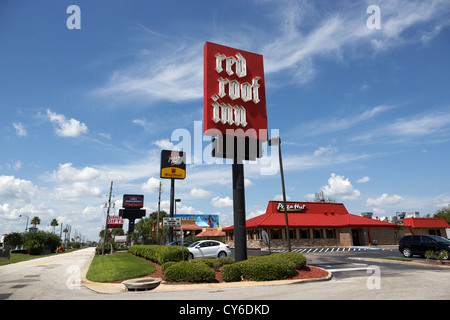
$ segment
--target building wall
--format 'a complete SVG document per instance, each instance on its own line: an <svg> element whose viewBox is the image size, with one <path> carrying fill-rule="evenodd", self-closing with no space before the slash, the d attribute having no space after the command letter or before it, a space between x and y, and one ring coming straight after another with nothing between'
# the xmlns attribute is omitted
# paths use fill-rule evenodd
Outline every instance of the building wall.
<svg viewBox="0 0 450 320"><path fill-rule="evenodd" d="M364 246L368 246L371 241L375 240L377 245L396 245L401 236L397 229L391 228L370 228L370 242L369 240L369 228L341 228L337 229L323 228L315 228L311 229L290 229L294 238L290 238L291 248L306 247L321 247L344 246L354 246L352 231L356 229L359 237L359 245ZM288 245L285 229L274 229L269 231L270 245L272 249L286 249ZM261 234L262 229L249 229L247 235L247 248L252 249L269 249L262 239ZM231 232L227 232L225 243L234 248L234 239Z"/></svg>
<svg viewBox="0 0 450 320"><path fill-rule="evenodd" d="M421 235L429 235L431 234L436 235L440 235L441 237L448 238L447 235L446 228L411 228L404 226L401 231L402 236L414 234Z"/></svg>

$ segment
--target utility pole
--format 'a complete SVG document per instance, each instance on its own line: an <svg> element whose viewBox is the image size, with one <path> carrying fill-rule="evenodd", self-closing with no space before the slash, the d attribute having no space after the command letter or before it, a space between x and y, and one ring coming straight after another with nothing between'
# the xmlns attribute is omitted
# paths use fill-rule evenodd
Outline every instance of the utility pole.
<svg viewBox="0 0 450 320"><path fill-rule="evenodd" d="M105 247L105 242L107 241L107 237L108 221L111 204L111 198L113 185L113 181L111 181L109 197L107 209L106 219L105 226L104 235L104 239L102 247L102 255L104 255Z"/></svg>
<svg viewBox="0 0 450 320"><path fill-rule="evenodd" d="M158 245L159 243L159 229L160 213L160 207L161 191L161 182L160 180L159 187L159 192L158 205L157 222L156 236L157 240L156 239Z"/></svg>

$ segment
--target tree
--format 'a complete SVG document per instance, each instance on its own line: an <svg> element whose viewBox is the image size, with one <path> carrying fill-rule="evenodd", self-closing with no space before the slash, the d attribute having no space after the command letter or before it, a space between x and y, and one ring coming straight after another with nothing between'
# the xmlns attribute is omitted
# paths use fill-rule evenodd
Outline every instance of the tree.
<svg viewBox="0 0 450 320"><path fill-rule="evenodd" d="M156 231L158 224L158 212L156 211L151 213L149 217L141 219L135 226L135 231L140 237L141 235L143 240L147 245L147 243L154 242L158 243L156 236ZM164 211L160 211L159 217L159 221L161 224L163 216L164 218L168 214ZM161 228L159 231L159 237L167 235Z"/></svg>
<svg viewBox="0 0 450 320"><path fill-rule="evenodd" d="M9 245L13 248L22 246L24 241L23 242L23 237L21 233L17 232L13 232L5 236L4 242Z"/></svg>
<svg viewBox="0 0 450 320"><path fill-rule="evenodd" d="M433 218L444 218L450 225L450 203L446 208L445 206L438 210L436 212L433 216Z"/></svg>
<svg viewBox="0 0 450 320"><path fill-rule="evenodd" d="M38 226L41 222L40 218L36 216L32 218L31 223L35 228L37 224Z"/></svg>
<svg viewBox="0 0 450 320"><path fill-rule="evenodd" d="M53 219L50 224L53 228L53 234L55 231L55 227L59 225L57 219Z"/></svg>

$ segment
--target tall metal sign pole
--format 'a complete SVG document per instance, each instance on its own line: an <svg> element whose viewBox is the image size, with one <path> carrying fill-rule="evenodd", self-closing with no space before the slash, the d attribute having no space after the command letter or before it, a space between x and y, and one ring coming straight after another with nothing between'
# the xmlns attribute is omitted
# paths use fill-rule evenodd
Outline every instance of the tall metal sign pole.
<svg viewBox="0 0 450 320"><path fill-rule="evenodd" d="M174 216L174 206L175 198L174 200L175 188L175 179L184 179L186 176L186 156L185 152L181 151L166 150L162 150L161 155L161 165L160 178L171 179L170 204L170 217L173 218ZM169 227L169 242L173 242L173 227Z"/></svg>
<svg viewBox="0 0 450 320"><path fill-rule="evenodd" d="M261 55L212 43L206 42L204 49L204 110L203 115L204 135L213 136L212 152L214 157L233 159L232 169L233 185L233 205L235 253L235 261L241 261L247 259L244 177L244 167L243 160L254 160L262 156L262 142L267 141L267 117L264 76L263 59Z"/></svg>
<svg viewBox="0 0 450 320"><path fill-rule="evenodd" d="M291 252L290 234L288 216L287 210L286 195L284 177L283 165L281 149L281 139L282 138L278 137L277 138L273 138L268 141L269 146L274 146L278 145L279 158L279 162L281 179L282 189L283 201L285 218L285 222L286 234L288 246L288 252Z"/></svg>

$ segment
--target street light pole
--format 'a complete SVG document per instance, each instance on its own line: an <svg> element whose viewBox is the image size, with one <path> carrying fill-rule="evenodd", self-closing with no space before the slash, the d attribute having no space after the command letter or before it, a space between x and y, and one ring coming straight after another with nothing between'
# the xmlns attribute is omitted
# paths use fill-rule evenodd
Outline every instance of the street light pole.
<svg viewBox="0 0 450 320"><path fill-rule="evenodd" d="M23 217L22 216L27 218L26 226L25 231L26 233L28 229L28 226L29 216L21 214L20 216L19 214L19 217Z"/></svg>
<svg viewBox="0 0 450 320"><path fill-rule="evenodd" d="M285 217L286 229L286 234L288 246L288 251L291 252L290 234L287 210L286 197L285 187L284 176L282 159L281 146L281 141L280 137L276 138L273 138L268 141L269 146L273 146L278 145L280 170L282 189L283 201Z"/></svg>

